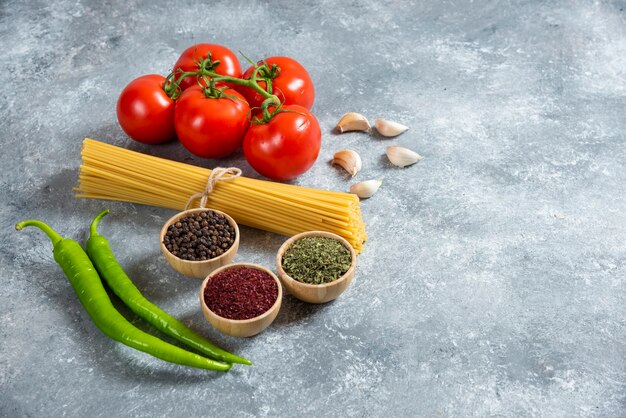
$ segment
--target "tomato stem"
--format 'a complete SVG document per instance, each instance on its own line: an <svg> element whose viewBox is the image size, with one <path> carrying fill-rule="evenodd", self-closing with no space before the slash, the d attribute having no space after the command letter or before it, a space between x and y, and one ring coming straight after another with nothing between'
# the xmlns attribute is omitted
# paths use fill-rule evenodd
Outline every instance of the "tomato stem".
<svg viewBox="0 0 626 418"><path fill-rule="evenodd" d="M183 79L193 76L198 79L198 83L202 86L201 79L206 84L205 93L206 97L222 97L223 89L216 88L216 83L226 83L232 85L244 86L250 88L259 94L265 99L262 104L262 122L268 122L271 118L281 107L281 100L274 94L272 94L272 80L277 76L281 69L274 63L270 68L265 61L254 64L254 71L249 79L243 79L216 73L215 70L220 62L219 60L213 61L210 54L205 59L201 59L197 63L199 68L198 71L183 71L173 72L168 75L163 85L163 89L168 96L175 100L179 97L182 92L180 85ZM263 89L258 83L259 79L265 81L267 89ZM268 111L271 106L277 107L273 112ZM250 63L252 61L243 55Z"/></svg>
<svg viewBox="0 0 626 418"><path fill-rule="evenodd" d="M177 100L182 92L180 88L180 84L183 79L189 76L196 75L198 72L177 72L179 73L172 72L167 76L165 81L162 87L165 93L173 100Z"/></svg>

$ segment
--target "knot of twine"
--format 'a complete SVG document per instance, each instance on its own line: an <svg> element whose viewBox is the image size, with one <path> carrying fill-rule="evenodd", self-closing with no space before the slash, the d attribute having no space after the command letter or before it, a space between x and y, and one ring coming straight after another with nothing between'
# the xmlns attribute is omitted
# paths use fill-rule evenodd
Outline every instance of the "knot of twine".
<svg viewBox="0 0 626 418"><path fill-rule="evenodd" d="M187 210L195 199L200 198L200 208L205 208L208 196L213 190L218 181L231 181L242 175L242 172L239 168L233 167L228 168L216 167L211 172L208 178L204 191L192 195L186 203L185 210Z"/></svg>

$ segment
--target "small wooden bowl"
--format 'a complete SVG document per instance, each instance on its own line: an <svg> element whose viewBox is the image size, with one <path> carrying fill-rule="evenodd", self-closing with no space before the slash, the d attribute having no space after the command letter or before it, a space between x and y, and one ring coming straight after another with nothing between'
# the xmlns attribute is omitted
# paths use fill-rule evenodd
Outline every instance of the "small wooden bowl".
<svg viewBox="0 0 626 418"><path fill-rule="evenodd" d="M263 266L247 263L233 263L233 264L221 267L217 269L204 279L200 289L200 300L203 313L208 322L222 333L232 336L241 337L249 337L258 334L270 325L276 317L280 309L282 301L282 287L280 281L273 272ZM227 269L235 268L242 267L252 268L267 273L275 280L278 290L277 298L273 306L261 315L253 318L242 320L237 320L225 318L216 314L208 308L205 302L204 293L205 288L213 276Z"/></svg>
<svg viewBox="0 0 626 418"><path fill-rule="evenodd" d="M238 226L234 219L225 213L214 209L200 208L196 208L181 212L170 218L163 227L160 234L160 248L165 258L174 269L185 276L196 278L204 278L210 273L217 268L228 264L232 261L237 252L240 240L240 234ZM167 232L169 226L181 219L192 214L208 211L209 210L224 215L230 225L234 228L236 236L233 244L228 250L219 256L208 260L195 261L185 260L174 255L163 245L163 240Z"/></svg>
<svg viewBox="0 0 626 418"><path fill-rule="evenodd" d="M357 258L355 250L344 238L332 233L321 231L308 231L294 236L287 240L280 248L277 254L276 260L278 276L285 287L294 297L306 302L319 304L328 302L336 299L339 295L345 291L350 284L355 274ZM284 254L294 242L305 237L324 237L334 239L340 242L350 251L352 262L350 267L344 275L337 279L331 282L322 284L307 284L296 280L289 276L284 270L282 266L282 259Z"/></svg>

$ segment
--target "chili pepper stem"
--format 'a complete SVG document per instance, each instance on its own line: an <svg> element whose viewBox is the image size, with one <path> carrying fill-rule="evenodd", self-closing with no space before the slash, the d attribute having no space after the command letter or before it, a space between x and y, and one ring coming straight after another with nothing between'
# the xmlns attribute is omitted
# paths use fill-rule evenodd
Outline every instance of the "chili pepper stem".
<svg viewBox="0 0 626 418"><path fill-rule="evenodd" d="M56 246L59 242L63 240L63 237L60 235L49 226L43 222L36 220L26 220L21 222L20 222L15 225L16 230L20 231L25 227L33 226L40 229L49 237L52 242L53 246Z"/></svg>
<svg viewBox="0 0 626 418"><path fill-rule="evenodd" d="M97 227L101 219L109 213L109 209L105 209L96 216L91 223L90 228L90 235L93 236L99 236L98 232L97 231Z"/></svg>

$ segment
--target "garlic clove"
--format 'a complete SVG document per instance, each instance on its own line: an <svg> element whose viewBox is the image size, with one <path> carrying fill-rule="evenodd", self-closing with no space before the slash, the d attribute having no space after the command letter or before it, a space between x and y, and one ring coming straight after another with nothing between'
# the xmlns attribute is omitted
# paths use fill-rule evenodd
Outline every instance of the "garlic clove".
<svg viewBox="0 0 626 418"><path fill-rule="evenodd" d="M342 116L342 117L336 126L336 130L341 133L352 131L360 131L369 132L371 128L369 121L362 115L358 113L354 112L349 112Z"/></svg>
<svg viewBox="0 0 626 418"><path fill-rule="evenodd" d="M353 177L361 170L362 166L362 161L359 155L356 151L348 149L344 149L335 153L331 164L340 166L343 168Z"/></svg>
<svg viewBox="0 0 626 418"><path fill-rule="evenodd" d="M393 137L399 135L409 129L408 127L399 123L383 119L376 119L375 124L376 130L382 135L386 137Z"/></svg>
<svg viewBox="0 0 626 418"><path fill-rule="evenodd" d="M397 146L388 146L386 149L386 154L389 159L391 163L399 167L403 167L408 166L414 164L424 158L417 153L409 149L403 147Z"/></svg>
<svg viewBox="0 0 626 418"><path fill-rule="evenodd" d="M359 198L363 199L368 198L374 195L378 190L382 183L382 181L378 180L367 180L354 184L350 186L350 193L356 194Z"/></svg>

